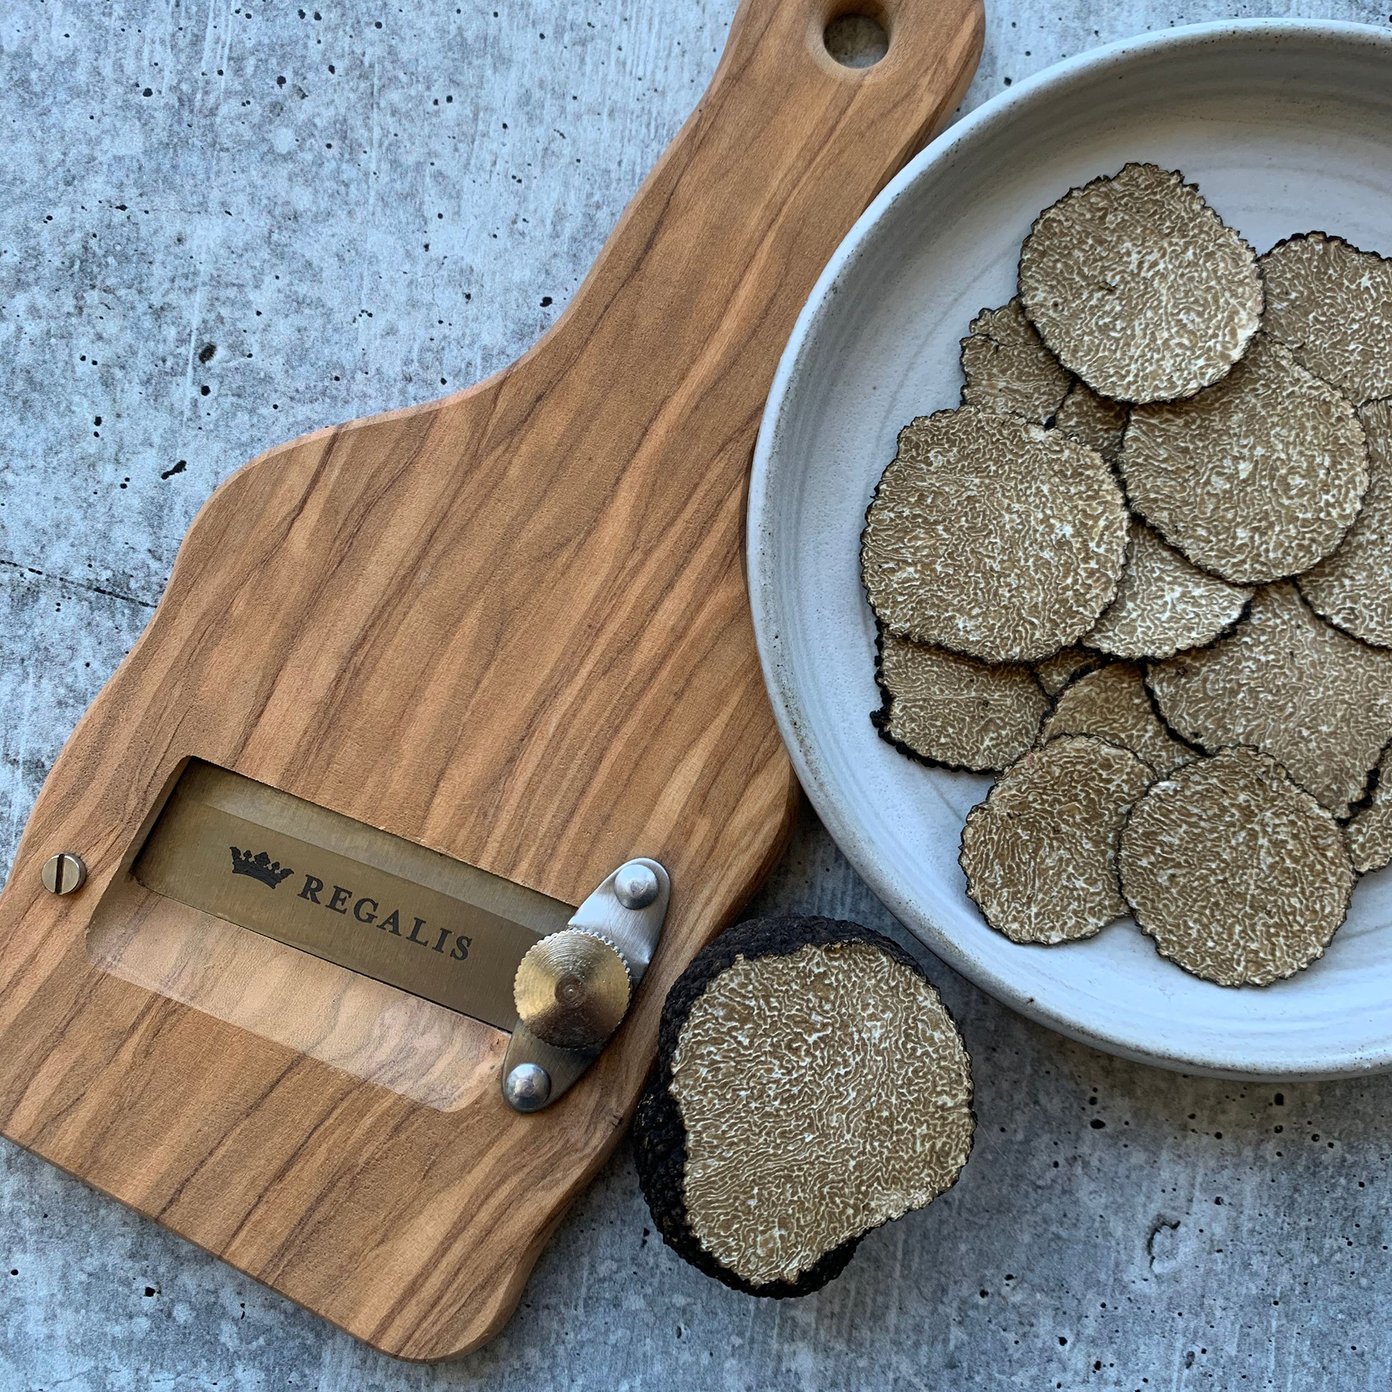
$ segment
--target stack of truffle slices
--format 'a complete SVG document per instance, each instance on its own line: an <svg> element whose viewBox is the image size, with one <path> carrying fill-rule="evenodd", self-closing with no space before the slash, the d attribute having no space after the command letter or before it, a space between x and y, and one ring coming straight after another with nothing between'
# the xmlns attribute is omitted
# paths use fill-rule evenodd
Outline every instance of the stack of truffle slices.
<svg viewBox="0 0 1392 1392"><path fill-rule="evenodd" d="M962 345L963 405L911 421L874 493L862 539L862 579L880 626L876 728L898 749L932 765L1003 775L966 821L960 858L969 892L990 925L1019 943L1056 944L1088 937L1129 911L1163 956L1196 975L1227 986L1271 984L1312 964L1344 920L1357 875L1392 861L1392 283L1392 261L1319 231L1290 237L1259 257L1177 172L1135 163L1066 194L1037 218L1021 250L1018 297L975 318Z"/></svg>

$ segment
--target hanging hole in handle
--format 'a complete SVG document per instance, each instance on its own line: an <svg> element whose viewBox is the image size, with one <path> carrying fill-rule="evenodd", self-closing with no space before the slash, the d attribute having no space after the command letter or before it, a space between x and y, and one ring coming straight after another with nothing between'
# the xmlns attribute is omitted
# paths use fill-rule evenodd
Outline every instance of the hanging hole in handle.
<svg viewBox="0 0 1392 1392"><path fill-rule="evenodd" d="M837 14L826 24L823 37L827 52L835 61L848 68L861 69L873 66L886 56L889 48L889 35L882 15L871 12L873 7Z"/></svg>

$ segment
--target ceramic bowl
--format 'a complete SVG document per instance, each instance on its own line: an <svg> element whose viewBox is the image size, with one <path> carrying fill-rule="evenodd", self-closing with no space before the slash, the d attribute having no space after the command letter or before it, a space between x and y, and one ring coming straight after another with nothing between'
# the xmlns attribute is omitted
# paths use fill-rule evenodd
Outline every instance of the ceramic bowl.
<svg viewBox="0 0 1392 1392"><path fill-rule="evenodd" d="M1392 1065L1392 870L1364 877L1347 920L1321 961L1296 977L1265 989L1226 989L1195 979L1158 956L1150 940L1125 920L1084 942L1053 949L1015 945L987 927L967 897L957 858L963 816L987 792L986 778L922 767L878 739L867 717L879 702L873 678L874 622L858 581L858 542L865 508L904 422L959 401L958 340L978 309L1003 303L1014 291L1019 246L1035 215L1069 188L1137 159L1179 169L1260 252L1290 233L1319 228L1392 254L1392 33L1360 25L1257 21L1182 28L1113 45L1061 64L990 101L935 140L889 185L846 237L801 314L774 381L755 455L749 515L749 584L765 676L780 726L806 791L841 849L888 907L938 955L997 998L1065 1034L1116 1054L1185 1070L1241 1077L1304 1078L1355 1074Z"/></svg>

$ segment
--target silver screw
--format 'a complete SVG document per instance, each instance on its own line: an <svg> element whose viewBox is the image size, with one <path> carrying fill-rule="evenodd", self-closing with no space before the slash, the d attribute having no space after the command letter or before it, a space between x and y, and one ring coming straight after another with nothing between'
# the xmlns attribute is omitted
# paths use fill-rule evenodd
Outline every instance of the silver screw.
<svg viewBox="0 0 1392 1392"><path fill-rule="evenodd" d="M640 910L652 904L658 896L660 887L656 874L649 866L637 861L631 861L620 867L615 874L613 885L615 896L624 907L633 910Z"/></svg>
<svg viewBox="0 0 1392 1392"><path fill-rule="evenodd" d="M53 894L63 895L72 893L80 888L85 881L87 872L85 864L78 855L64 852L53 855L43 864L41 876L44 887Z"/></svg>
<svg viewBox="0 0 1392 1392"><path fill-rule="evenodd" d="M524 1113L537 1111L546 1105L551 1093L551 1078L545 1069L538 1064L529 1062L517 1065L506 1076L503 1087L504 1099L516 1110Z"/></svg>

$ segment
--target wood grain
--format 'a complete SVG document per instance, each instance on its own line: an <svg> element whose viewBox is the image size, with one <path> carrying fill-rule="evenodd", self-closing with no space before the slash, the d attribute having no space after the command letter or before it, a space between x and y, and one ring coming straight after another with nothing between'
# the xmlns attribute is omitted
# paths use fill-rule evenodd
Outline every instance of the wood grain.
<svg viewBox="0 0 1392 1392"><path fill-rule="evenodd" d="M724 925L770 866L788 826L794 787L761 687L740 567L745 471L763 397L794 317L826 257L877 187L951 110L973 69L982 30L977 0L903 0L885 6L891 53L871 70L840 69L821 48L827 0L745 0L711 88L632 203L570 307L538 346L505 371L455 398L315 434L271 452L227 480L196 518L152 624L75 731L40 795L0 905L0 1115L5 1133L383 1349L413 1359L443 1358L477 1345L504 1322L551 1227L618 1137L649 1063L661 998L690 955ZM469 1021L424 1020L394 994L304 957L250 954L244 932L153 901L127 875L144 828L187 757L220 764L575 904L623 858L652 854L671 869L675 894L662 947L627 1024L583 1084L539 1117L514 1116L497 1096L501 1034ZM91 870L87 887L67 900L41 892L37 867L56 848L79 851Z"/></svg>

